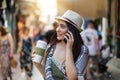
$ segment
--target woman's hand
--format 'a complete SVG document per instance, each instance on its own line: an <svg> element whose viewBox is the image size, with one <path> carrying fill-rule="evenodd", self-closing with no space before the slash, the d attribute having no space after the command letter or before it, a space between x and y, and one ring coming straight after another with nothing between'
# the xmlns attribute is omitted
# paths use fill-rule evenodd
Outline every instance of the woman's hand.
<svg viewBox="0 0 120 80"><path fill-rule="evenodd" d="M72 51L73 43L74 43L74 39L73 35L69 30L65 37L66 41L67 39L66 47L67 49L71 49Z"/></svg>
<svg viewBox="0 0 120 80"><path fill-rule="evenodd" d="M47 76L45 74L44 67L40 64L42 63L33 62L33 63L42 75L43 77ZM34 49L31 55L32 61L35 57L35 51Z"/></svg>
<svg viewBox="0 0 120 80"><path fill-rule="evenodd" d="M9 55L8 55L10 59L13 58L13 53L9 53Z"/></svg>
<svg viewBox="0 0 120 80"><path fill-rule="evenodd" d="M34 49L31 55L32 60L35 56L35 51Z"/></svg>

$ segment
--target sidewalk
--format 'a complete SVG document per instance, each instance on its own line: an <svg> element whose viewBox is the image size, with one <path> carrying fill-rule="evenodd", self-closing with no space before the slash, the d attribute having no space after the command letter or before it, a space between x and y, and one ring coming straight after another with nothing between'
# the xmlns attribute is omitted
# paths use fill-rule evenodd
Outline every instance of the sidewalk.
<svg viewBox="0 0 120 80"><path fill-rule="evenodd" d="M108 67L108 71L112 74L113 80L120 80L120 59L116 58L117 57L113 57L108 63L107 65Z"/></svg>
<svg viewBox="0 0 120 80"><path fill-rule="evenodd" d="M113 79L111 80L120 80L120 75L119 77L120 73L120 59L118 59L114 57L107 63L108 69L108 73L109 71L112 75ZM19 64L18 65L16 68L12 68L12 73L13 71L12 77L13 75L13 80L26 80L25 77L25 73L23 72L21 72ZM42 76L41 75L35 66L34 65L33 72L32 80L43 80ZM19 56L17 55L15 55L16 60L20 59L19 58Z"/></svg>
<svg viewBox="0 0 120 80"><path fill-rule="evenodd" d="M18 64L16 68L12 68L13 75L12 73L13 80L26 80L25 76L25 72L21 72L20 65L18 62ZM32 80L43 80L42 76L41 75L35 66L33 66L33 73ZM19 58L19 56L17 55L15 55L15 59L19 62Z"/></svg>

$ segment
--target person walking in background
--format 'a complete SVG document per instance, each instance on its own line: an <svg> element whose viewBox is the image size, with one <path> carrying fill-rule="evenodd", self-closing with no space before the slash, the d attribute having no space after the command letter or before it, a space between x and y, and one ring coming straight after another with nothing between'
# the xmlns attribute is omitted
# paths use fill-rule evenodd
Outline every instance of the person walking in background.
<svg viewBox="0 0 120 80"><path fill-rule="evenodd" d="M87 70L87 74L88 80L90 80L91 76L90 75L90 65L93 64L93 61L97 67L97 75L99 73L98 66L98 61L100 54L99 44L98 35L97 31L94 29L95 25L93 21L91 19L88 23L88 25L86 29L81 32L81 35L85 44L89 49L89 58L90 56L88 65Z"/></svg>
<svg viewBox="0 0 120 80"><path fill-rule="evenodd" d="M56 27L56 32L52 37L49 44L49 48L47 49L43 59L41 63L35 63L36 66L40 71L43 76L46 80L79 80L77 79L81 80L80 77L80 76L84 76L85 69L88 61L88 49L84 44L82 39L79 33L81 30L81 26L83 22L83 20L81 16L77 13L71 10L68 10L63 16L55 18L58 24L57 29ZM42 63L45 63L45 66L43 65L42 67ZM34 54L31 56L34 57ZM44 66L45 67L45 71L44 68Z"/></svg>
<svg viewBox="0 0 120 80"><path fill-rule="evenodd" d="M26 78L27 76L27 80L29 80L29 79L32 75L32 70L33 66L31 56L32 49L33 41L29 36L29 28L27 27L23 27L22 32L23 30L23 33L20 37L19 47L18 48L17 53L20 53L20 66L22 71L24 71L24 69L27 75Z"/></svg>
<svg viewBox="0 0 120 80"><path fill-rule="evenodd" d="M45 33L45 39L44 40L49 44L51 38L55 32L58 25L57 22L55 22L51 25L53 26L53 30L50 30Z"/></svg>
<svg viewBox="0 0 120 80"><path fill-rule="evenodd" d="M12 74L11 76L12 72L11 72L10 57L14 56L13 55L13 49L14 51L13 47L14 43L13 44L13 39L10 33L9 34L7 30L4 26L0 26L0 72L1 76L0 74L0 80L2 79L3 80L7 80L7 77L11 78L9 79L12 80Z"/></svg>
<svg viewBox="0 0 120 80"><path fill-rule="evenodd" d="M42 30L39 26L35 26L33 30L33 34L34 46L36 43L36 41L41 40L45 39L44 38L44 35L42 35Z"/></svg>

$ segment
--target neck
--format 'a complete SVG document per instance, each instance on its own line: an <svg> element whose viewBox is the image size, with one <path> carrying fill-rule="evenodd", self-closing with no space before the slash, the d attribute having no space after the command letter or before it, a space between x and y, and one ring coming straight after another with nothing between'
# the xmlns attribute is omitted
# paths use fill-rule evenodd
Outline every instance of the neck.
<svg viewBox="0 0 120 80"><path fill-rule="evenodd" d="M66 47L66 45L64 41L60 41L58 44L58 46L60 46L64 48Z"/></svg>

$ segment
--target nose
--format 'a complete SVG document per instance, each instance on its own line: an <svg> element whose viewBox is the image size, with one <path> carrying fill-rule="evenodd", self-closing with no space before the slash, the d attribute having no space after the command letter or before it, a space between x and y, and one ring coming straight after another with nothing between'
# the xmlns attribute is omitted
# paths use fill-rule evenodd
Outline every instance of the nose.
<svg viewBox="0 0 120 80"><path fill-rule="evenodd" d="M59 25L56 29L56 32L60 31L60 27Z"/></svg>

